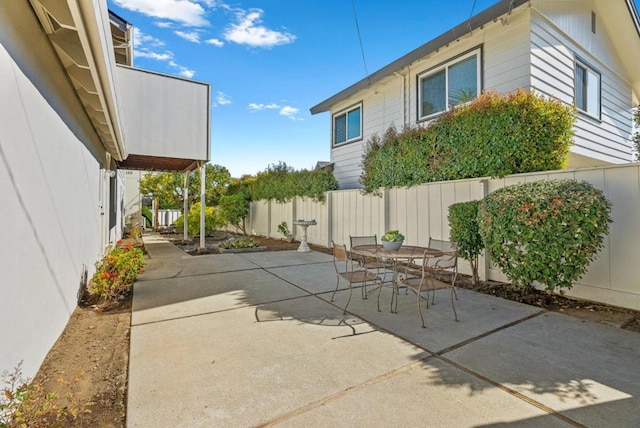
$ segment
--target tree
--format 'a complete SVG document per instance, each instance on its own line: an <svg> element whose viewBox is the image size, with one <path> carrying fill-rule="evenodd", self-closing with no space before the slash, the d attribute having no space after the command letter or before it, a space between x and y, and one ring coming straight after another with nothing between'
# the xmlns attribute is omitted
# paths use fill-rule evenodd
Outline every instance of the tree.
<svg viewBox="0 0 640 428"><path fill-rule="evenodd" d="M243 235L247 235L245 220L249 213L249 208L250 200L248 196L243 193L239 193L232 195L225 195L221 196L219 206L219 211L222 221L233 225L242 231Z"/></svg>
<svg viewBox="0 0 640 428"><path fill-rule="evenodd" d="M159 208L164 209L182 209L184 201L184 173L173 172L169 173L146 174L140 181L140 193L146 195L152 194L158 201ZM207 164L205 167L206 177L205 202L207 206L214 206L218 204L220 196L225 193L227 187L230 182L231 178L230 174L226 167L218 165ZM200 200L200 173L197 169L190 172L189 181L188 206L189 208Z"/></svg>

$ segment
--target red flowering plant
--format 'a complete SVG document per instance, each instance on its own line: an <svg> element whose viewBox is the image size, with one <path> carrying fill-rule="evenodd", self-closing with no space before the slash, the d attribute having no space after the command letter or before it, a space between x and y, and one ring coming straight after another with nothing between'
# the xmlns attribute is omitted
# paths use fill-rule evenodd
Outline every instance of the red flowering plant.
<svg viewBox="0 0 640 428"><path fill-rule="evenodd" d="M132 285L138 274L143 273L144 259L142 250L129 245L123 248L117 247L110 250L101 260L96 263L96 271L89 285L89 289L92 294L97 295L104 300L115 300L120 296L128 294L131 290Z"/></svg>

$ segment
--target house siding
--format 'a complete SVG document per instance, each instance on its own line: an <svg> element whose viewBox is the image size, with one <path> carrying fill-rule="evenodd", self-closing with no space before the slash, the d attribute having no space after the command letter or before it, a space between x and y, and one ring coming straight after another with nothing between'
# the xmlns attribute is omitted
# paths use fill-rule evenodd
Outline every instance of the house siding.
<svg viewBox="0 0 640 428"><path fill-rule="evenodd" d="M403 122L403 87L401 78L388 78L382 80L369 89L341 102L332 108L331 122L333 119L333 115L356 103L362 102L363 139L331 148L331 162L335 163L334 175L340 184L340 187L345 189L361 187L359 180L362 172L362 155L366 150L366 142L376 133L384 132L389 126L394 125L401 129ZM329 137L332 145L332 137Z"/></svg>
<svg viewBox="0 0 640 428"><path fill-rule="evenodd" d="M605 27L597 27L596 35L591 32L591 12L595 6L591 1L579 2L559 2L542 1L534 3L535 7L531 14L531 83L536 92L559 99L568 104L574 104L574 60L580 58L601 74L601 116L600 121L580 113L574 128L574 144L571 148L571 152L594 159L594 165L602 162L615 163L623 163L631 161L632 146L630 141L631 127L631 84L623 78L622 64L613 51Z"/></svg>
<svg viewBox="0 0 640 428"><path fill-rule="evenodd" d="M101 255L103 217L100 206L106 188L100 164L106 155L48 40L44 35L28 2L0 2L0 199L2 203L0 222L3 238L0 247L0 323L3 327L0 351L0 371L11 370L23 359L23 376L32 377L64 328L76 305L76 295L85 268L91 274L93 264Z"/></svg>

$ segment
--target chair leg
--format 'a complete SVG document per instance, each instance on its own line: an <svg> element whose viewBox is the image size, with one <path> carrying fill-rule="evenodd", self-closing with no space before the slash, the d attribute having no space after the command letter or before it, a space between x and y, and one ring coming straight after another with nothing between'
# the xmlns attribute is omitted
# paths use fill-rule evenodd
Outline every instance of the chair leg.
<svg viewBox="0 0 640 428"><path fill-rule="evenodd" d="M458 322L457 312L456 311L454 301L455 289L452 285L451 291L452 289L451 296L451 301L452 307L454 314L455 321Z"/></svg>
<svg viewBox="0 0 640 428"><path fill-rule="evenodd" d="M340 280L340 276L337 276L336 288L335 289L331 297L330 301L333 302L334 300L335 295L338 289Z"/></svg>
<svg viewBox="0 0 640 428"><path fill-rule="evenodd" d="M382 279L380 279L380 283L378 287L377 305L378 311L379 312L381 312L380 305L380 298L381 292L383 285Z"/></svg>
<svg viewBox="0 0 640 428"><path fill-rule="evenodd" d="M348 300L345 306L343 311L343 315L345 315L346 314L347 308L349 304L352 297L352 292L353 288L351 283L349 283L349 292L350 292Z"/></svg>
<svg viewBox="0 0 640 428"><path fill-rule="evenodd" d="M420 315L422 328L426 328L422 311L421 300L421 296L422 286L424 282L424 277L420 282L417 292L417 303L419 314ZM427 296L426 300L428 305L428 287L427 290Z"/></svg>

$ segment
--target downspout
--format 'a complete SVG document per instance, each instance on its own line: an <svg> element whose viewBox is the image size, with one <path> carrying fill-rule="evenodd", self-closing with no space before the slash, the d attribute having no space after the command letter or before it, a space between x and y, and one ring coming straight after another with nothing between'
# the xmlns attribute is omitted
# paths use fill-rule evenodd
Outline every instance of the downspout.
<svg viewBox="0 0 640 428"><path fill-rule="evenodd" d="M404 74L397 71L393 73L397 76L400 76L402 79L402 97L401 95L402 103L402 122L403 126L407 124L406 117L406 73Z"/></svg>

